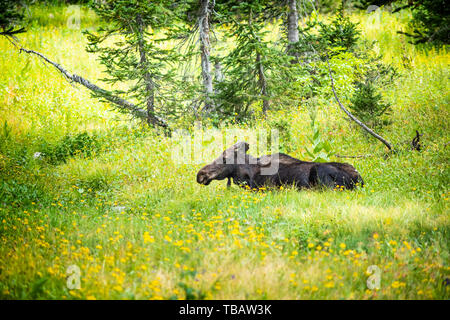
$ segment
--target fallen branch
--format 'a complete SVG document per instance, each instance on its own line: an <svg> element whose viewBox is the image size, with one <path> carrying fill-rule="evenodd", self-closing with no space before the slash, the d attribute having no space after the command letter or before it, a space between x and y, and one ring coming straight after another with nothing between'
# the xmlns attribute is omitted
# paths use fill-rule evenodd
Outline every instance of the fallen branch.
<svg viewBox="0 0 450 320"><path fill-rule="evenodd" d="M341 158L366 158L374 156L373 154L360 155L350 156L335 154L336 157Z"/></svg>
<svg viewBox="0 0 450 320"><path fill-rule="evenodd" d="M326 59L327 63L331 82L331 86L334 96L340 107L349 117L366 131L374 137L380 141L390 150L392 150L392 148L391 144L382 137L369 128L363 123L359 120L344 107L337 95L334 85L334 79L333 79L331 70L329 62L328 56L327 54Z"/></svg>
<svg viewBox="0 0 450 320"><path fill-rule="evenodd" d="M111 94L110 92L97 86L86 79L74 73L72 74L67 71L67 70L57 63L52 61L42 54L36 51L27 49L20 47L19 52L23 52L36 55L42 59L46 62L54 66L58 71L62 73L67 80L79 83L103 98L116 105L119 109L129 111L134 116L143 120L147 120L148 116L147 111L126 100ZM152 115L156 121L155 122L157 125L167 129L169 128L167 122L163 119L155 115Z"/></svg>

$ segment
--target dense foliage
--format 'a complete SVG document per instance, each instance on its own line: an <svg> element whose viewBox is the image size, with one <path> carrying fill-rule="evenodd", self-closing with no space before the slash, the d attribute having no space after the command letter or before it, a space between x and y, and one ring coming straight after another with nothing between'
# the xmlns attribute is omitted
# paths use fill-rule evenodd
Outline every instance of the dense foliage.
<svg viewBox="0 0 450 320"><path fill-rule="evenodd" d="M107 26L99 28L96 32L86 32L89 43L87 48L88 52L98 53L101 63L105 68L108 77L103 80L112 84L128 82L132 84L126 89L117 89L112 92L116 94L124 94L127 98L136 100L138 106L142 106L147 110L147 122L154 125L158 123L157 115L166 115L171 113L174 105L172 98L173 69L171 65L177 57L174 51L166 49L158 43L164 40L149 41L150 38L163 28L173 23L176 12L168 8L166 1L155 1L147 2L131 0L122 0L118 1L111 1L93 2L92 7L99 17L106 22ZM104 44L110 40L114 41L113 45Z"/></svg>
<svg viewBox="0 0 450 320"><path fill-rule="evenodd" d="M406 28L412 14L404 10L392 14L387 8L370 13L344 10L343 19L355 26L356 40L351 47L320 41L321 31L340 32L332 23L337 19L334 8L340 1L322 1L334 7L326 16L312 9L299 20L298 56L284 55L287 44L284 20L273 20L262 28L254 27L262 42L247 38L249 58L235 54L255 69L257 52L264 54L268 89L265 95L256 90L258 75L253 73L247 95L236 90L240 101L250 101L245 124L240 111L215 114L220 119L209 123L208 115L196 114L189 102L200 101L202 93L197 36L189 37L198 17L194 6L184 33L164 28L154 33L150 27L144 35L150 54L170 30L181 36L165 43L164 50L173 50L182 56L175 61L174 79L186 79L183 86L173 82L173 97L183 103L173 108L181 111L169 121L174 128L187 128L182 136L165 136L92 97L88 90L71 87L60 73L29 54L21 53L4 37L0 37L0 245L0 299L436 299L449 300L450 218L449 54L445 47L415 46L395 31ZM269 132L276 127L280 134L280 150L302 160L350 162L364 178L365 187L354 190L295 190L287 186L277 189L245 190L216 180L206 187L195 182L196 172L223 152L222 137L230 131ZM145 91L129 91L140 78L129 82L97 81L115 76L131 76L133 64L140 77L139 55L127 55L128 68L108 68L97 58L110 52L87 53L84 28L97 37L113 25L83 6L80 29L67 29L67 19L72 13L64 6L30 6L30 28L18 37L22 46L42 52L70 70L102 85L113 94L136 96L132 101L145 106ZM225 71L226 63L238 44L233 28L249 32L248 19L232 15L233 27L220 24L218 15L212 20L211 43L211 63L221 62L225 84L245 67L236 62ZM341 112L330 90L327 61L330 65L337 93L345 106L389 106L388 113L367 121L395 144L396 152L387 154L383 145L367 137ZM140 32L119 34L97 45L104 48L135 46ZM381 273L379 289L371 289L367 284L376 265ZM80 289L69 286L74 266L79 268ZM411 150L410 141L419 129L421 150ZM163 113L162 96L156 95L155 111ZM251 143L249 153L258 157L265 153ZM264 118L261 106L266 97L271 103ZM184 156L179 150L190 145L192 153ZM291 79L276 78L288 69ZM159 71L171 71L170 63ZM203 120L203 125L192 124L193 120ZM276 88L288 87L284 95ZM189 55L184 50L192 45ZM266 10L260 17L270 16Z"/></svg>
<svg viewBox="0 0 450 320"><path fill-rule="evenodd" d="M12 35L20 33L25 31L22 25L24 17L23 11L21 7L22 3L14 1L6 0L0 0L0 35Z"/></svg>
<svg viewBox="0 0 450 320"><path fill-rule="evenodd" d="M408 9L412 11L412 18L410 21L408 28L411 31L404 34L408 35L411 39L414 44L424 43L433 43L437 45L448 44L450 43L449 29L450 21L450 9L447 2L444 0L411 0L407 1L401 0L360 0L356 2L356 7L366 10L370 5L375 6L391 6L394 13L397 12Z"/></svg>

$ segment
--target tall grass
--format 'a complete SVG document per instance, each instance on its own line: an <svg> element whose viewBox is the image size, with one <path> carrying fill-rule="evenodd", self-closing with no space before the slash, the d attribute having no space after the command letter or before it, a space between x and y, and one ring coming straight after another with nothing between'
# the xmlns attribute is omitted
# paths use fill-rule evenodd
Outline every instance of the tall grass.
<svg viewBox="0 0 450 320"><path fill-rule="evenodd" d="M406 19L382 12L379 17L353 14L352 19L359 21L364 36L376 41L386 60L399 68L401 76L394 85L382 91L393 107L392 123L382 130L396 145L398 152L385 159L383 147L346 121L332 100L317 105L317 117L324 138L331 142L336 153L346 155L373 154L369 157L350 159L365 180L365 187L354 191L326 190L299 191L288 189L249 192L234 186L229 190L222 181L204 187L196 183L195 175L202 164L179 164L172 156L177 140L160 136L112 111L111 107L94 99L83 88L73 88L54 70L33 57L18 53L6 40L0 39L0 264L0 298L5 299L185 299L449 299L449 187L448 68L449 56L445 50L421 50L411 45L394 32ZM30 30L20 38L23 45L44 53L73 71L94 80L103 76L95 58L84 51L85 40L80 31L64 28L65 8L34 9L37 19ZM300 103L296 110L272 112L267 120L255 124L255 128L265 128L278 119L288 119L289 154L307 160L305 151L311 131L307 107ZM55 164L35 152L50 153L63 143L64 139L86 131L100 146L91 153L79 153ZM368 268L371 264L381 268L380 289L371 291L367 286ZM81 289L67 287L67 267L77 265L81 271ZM410 151L406 141L410 141L416 129L423 133L423 152ZM222 150L215 150L202 161L212 161ZM49 19L46 12L51 12L58 22ZM253 144L250 153L257 155Z"/></svg>

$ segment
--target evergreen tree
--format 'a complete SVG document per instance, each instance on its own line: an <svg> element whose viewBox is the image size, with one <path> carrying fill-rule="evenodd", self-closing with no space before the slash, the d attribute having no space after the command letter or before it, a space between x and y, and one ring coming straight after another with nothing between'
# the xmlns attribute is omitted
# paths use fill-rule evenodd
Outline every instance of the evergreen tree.
<svg viewBox="0 0 450 320"><path fill-rule="evenodd" d="M285 53L284 48L265 39L268 31L262 29L266 26L264 18L265 1L258 1L237 3L232 1L218 5L221 9L220 13L227 12L226 16L222 14L222 22L228 23L227 37L236 39L236 47L223 59L224 69L224 80L217 84L218 89L217 102L220 106L220 117L233 117L239 121L249 117L253 111L251 105L260 104L261 111L265 114L271 107L271 101L280 99L288 90L288 84L291 77L289 58Z"/></svg>
<svg viewBox="0 0 450 320"><path fill-rule="evenodd" d="M98 53L101 64L105 67L108 76L103 80L114 85L119 83L127 88L112 90L112 94L125 96L137 102L137 106L146 107L148 124L154 126L163 124L160 116L169 116L175 112L174 108L176 104L170 90L175 82L172 64L178 59L175 51L159 44L165 39L159 38L158 31L169 27L176 21L178 12L183 10L183 6L162 0L152 1L126 0L104 0L92 3L92 7L99 17L108 24L95 32L86 32L89 43L87 48L89 52Z"/></svg>
<svg viewBox="0 0 450 320"><path fill-rule="evenodd" d="M13 36L19 33L25 32L25 28L21 25L23 22L24 16L21 10L21 3L18 1L4 0L0 0L0 35L9 36Z"/></svg>
<svg viewBox="0 0 450 320"><path fill-rule="evenodd" d="M413 19L410 24L414 34L409 35L414 38L414 44L429 42L437 44L450 44L450 7L448 1L442 0L423 0L419 2L417 1L413 2L417 5L412 7Z"/></svg>
<svg viewBox="0 0 450 320"><path fill-rule="evenodd" d="M331 23L327 24L322 22L318 22L320 27L319 32L322 43L323 42L329 47L341 47L347 50L352 50L356 44L359 37L360 33L357 28L357 24L351 22L349 18L344 14L344 1L343 1Z"/></svg>

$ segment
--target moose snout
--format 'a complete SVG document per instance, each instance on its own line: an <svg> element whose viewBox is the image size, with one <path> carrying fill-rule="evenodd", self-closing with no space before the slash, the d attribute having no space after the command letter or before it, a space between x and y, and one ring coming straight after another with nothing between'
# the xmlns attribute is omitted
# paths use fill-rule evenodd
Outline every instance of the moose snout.
<svg viewBox="0 0 450 320"><path fill-rule="evenodd" d="M200 171L199 171L197 175L197 183L201 184L208 185L210 181L208 178L208 177L207 173Z"/></svg>

